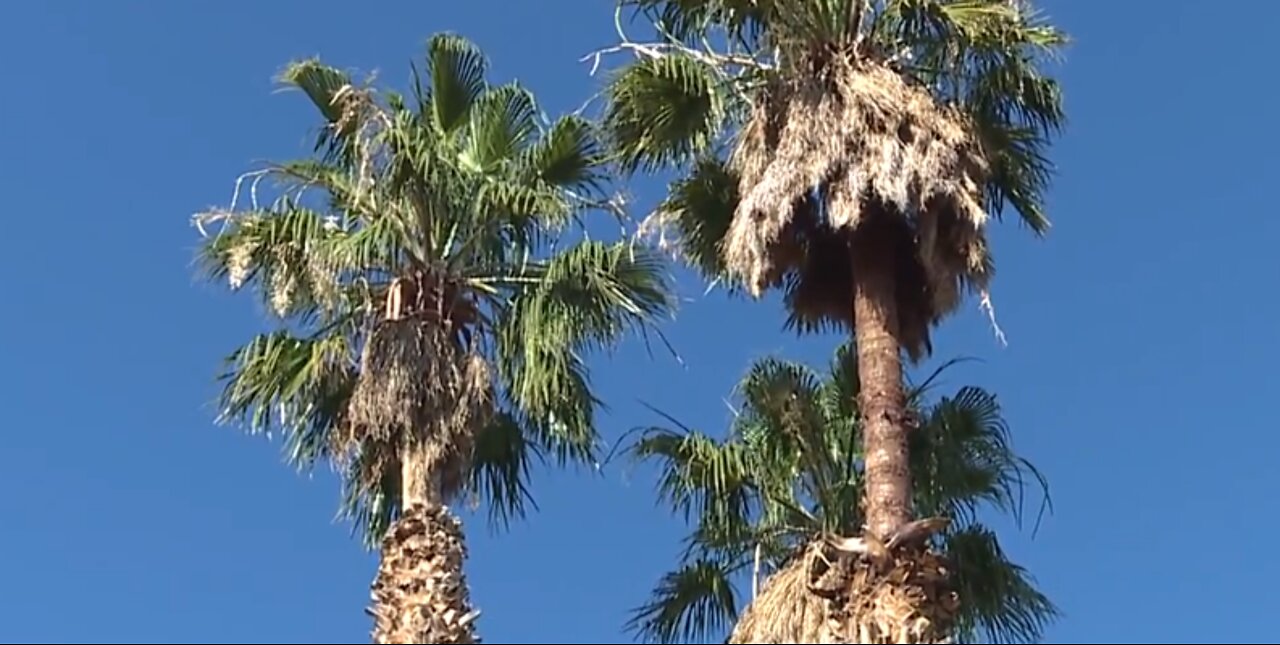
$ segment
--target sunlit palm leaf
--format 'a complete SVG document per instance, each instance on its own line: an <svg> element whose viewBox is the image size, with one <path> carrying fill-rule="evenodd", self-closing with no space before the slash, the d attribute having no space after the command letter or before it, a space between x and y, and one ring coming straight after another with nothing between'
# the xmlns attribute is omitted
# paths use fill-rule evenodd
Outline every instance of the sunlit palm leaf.
<svg viewBox="0 0 1280 645"><path fill-rule="evenodd" d="M336 123L342 119L343 113L342 106L334 98L341 89L352 84L351 78L344 72L324 64L313 58L290 63L280 75L280 80L304 91L328 123Z"/></svg>
<svg viewBox="0 0 1280 645"><path fill-rule="evenodd" d="M451 132L465 121L470 112L472 106L485 89L485 76L488 66L486 57L473 43L457 35L445 33L433 36L428 42L427 55L430 73L432 115L437 128L443 132Z"/></svg>
<svg viewBox="0 0 1280 645"><path fill-rule="evenodd" d="M622 166L627 169L646 168L653 169L669 163L681 163L710 148L719 132L728 109L723 82L711 67L690 57L675 55L656 59L647 58L625 69L610 84L607 90L609 101L603 123L612 140Z"/></svg>
<svg viewBox="0 0 1280 645"><path fill-rule="evenodd" d="M474 234L511 245L523 247L536 245L540 240L538 233L555 231L567 223L574 211L573 205L564 193L547 185L518 183L502 181L491 181L482 187L475 201L475 219L479 226L474 230Z"/></svg>
<svg viewBox="0 0 1280 645"><path fill-rule="evenodd" d="M631 249L628 245L586 241L565 250L546 262L529 264L519 277L518 290L499 324L502 354L499 365L512 399L541 427L552 434L562 456L567 451L585 458L595 441L591 412L595 399L586 382L582 357L586 351L608 349L626 334L641 329L648 321L668 313L670 305L660 259L649 252Z"/></svg>
<svg viewBox="0 0 1280 645"><path fill-rule="evenodd" d="M337 334L314 338L299 338L282 331L259 335L227 357L227 369L219 378L225 383L220 398L219 421L243 423L251 432L262 433L277 429L285 435L288 459L300 468L308 468L317 460L328 456L328 437L334 426L340 422L353 388L355 377L352 349L343 335Z"/></svg>
<svg viewBox="0 0 1280 645"><path fill-rule="evenodd" d="M395 273L402 263L397 251L403 246L402 226L391 218L384 218L353 232L341 230L333 219L310 209L299 207L291 199L283 199L274 210L239 213L225 230L201 249L201 260L208 275L216 279L226 279L234 290L250 284L257 288L270 311L280 318L301 317L305 319L321 314L327 321L342 316L343 311L358 305L361 289L353 289L351 277L375 270Z"/></svg>
<svg viewBox="0 0 1280 645"><path fill-rule="evenodd" d="M637 458L659 460L662 472L659 482L660 495L688 519L716 525L709 531L723 530L724 526L745 520L749 513L752 475L747 453L742 444L717 442L701 433L678 434L654 427L632 447L632 454Z"/></svg>
<svg viewBox="0 0 1280 645"><path fill-rule="evenodd" d="M727 27L730 35L742 40L758 34L765 17L771 13L776 0L621 0L621 6L633 6L649 15L665 32L682 39L691 39L705 35L713 26L720 25Z"/></svg>
<svg viewBox="0 0 1280 645"><path fill-rule="evenodd" d="M846 431L851 435L856 433L856 420L858 416L858 395L860 388L856 351L852 340L846 339L837 347L831 360L819 394L820 401L824 408L828 422L840 428L836 431L843 435Z"/></svg>
<svg viewBox="0 0 1280 645"><path fill-rule="evenodd" d="M833 434L817 400L820 388L818 375L806 366L797 363L768 358L756 362L738 387L746 408L743 418L760 418L769 432L766 436L770 439L755 444L775 465L779 456L796 456L792 467L797 468L799 486L818 508L835 510L838 506L835 496L840 494L845 473L840 466L848 458L839 451L848 446ZM757 472L757 477L768 476Z"/></svg>
<svg viewBox="0 0 1280 645"><path fill-rule="evenodd" d="M598 188L603 177L601 167L604 162L604 154L590 123L581 117L569 116L557 120L542 137L540 141L528 150L522 162L533 177L552 186L576 190Z"/></svg>
<svg viewBox="0 0 1280 645"><path fill-rule="evenodd" d="M324 64L313 58L290 63L278 77L281 82L300 89L305 93L324 118L325 124L317 139L316 152L323 152L327 158L344 158L350 152L351 136L359 129L360 123L349 110L349 103L342 100L342 92L352 87L353 81L346 73Z"/></svg>
<svg viewBox="0 0 1280 645"><path fill-rule="evenodd" d="M250 282L259 283L266 303L275 314L283 318L318 300L335 296L338 286L334 280L333 266L337 259L333 251L334 232L326 228L323 216L311 210L297 207L289 200L285 200L278 212L266 211L242 215L236 219L231 227L202 249L203 262L209 274L216 278L226 278L234 290Z"/></svg>
<svg viewBox="0 0 1280 645"><path fill-rule="evenodd" d="M516 159L525 148L530 138L537 130L535 97L515 82L488 90L479 96L471 109L467 146L463 161L482 172L491 172L495 164Z"/></svg>

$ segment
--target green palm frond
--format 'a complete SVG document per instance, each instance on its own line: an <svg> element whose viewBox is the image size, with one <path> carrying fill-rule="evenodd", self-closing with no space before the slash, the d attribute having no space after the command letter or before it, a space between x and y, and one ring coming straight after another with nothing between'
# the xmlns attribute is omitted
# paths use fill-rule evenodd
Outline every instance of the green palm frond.
<svg viewBox="0 0 1280 645"><path fill-rule="evenodd" d="M313 58L292 62L280 73L278 80L284 84L302 90L308 97L323 117L325 124L318 135L315 150L324 154L327 159L350 160L352 137L362 124L352 109L354 96L348 92L354 87L353 80L345 72L321 63L318 59Z"/></svg>
<svg viewBox="0 0 1280 645"><path fill-rule="evenodd" d="M1009 430L994 394L974 387L964 387L953 397L946 397L933 406L921 427L912 434L911 454L914 488L920 512L926 515L942 514L967 522L973 521L981 505L987 504L1020 520L1026 485L1039 485L1045 501L1049 502L1047 481L1031 463L1013 453L1009 443Z"/></svg>
<svg viewBox="0 0 1280 645"><path fill-rule="evenodd" d="M330 431L341 421L355 382L354 354L347 337L338 333L310 338L298 338L284 330L259 335L226 358L227 370L219 377L224 383L219 403L219 421L243 423L252 433L265 433L277 428L285 437L288 460L300 468L309 468L319 459L327 457Z"/></svg>
<svg viewBox="0 0 1280 645"><path fill-rule="evenodd" d="M636 330L645 322L670 313L671 302L666 289L665 266L660 257L650 251L635 248L624 242L609 244L593 241L584 241L559 253L548 262L530 267L528 275L540 282L531 295L537 302L536 310L546 315L546 328L565 331L566 346L576 350L607 349L626 332Z"/></svg>
<svg viewBox="0 0 1280 645"><path fill-rule="evenodd" d="M604 154L592 124L581 117L566 116L553 123L538 143L530 147L520 162L529 173L529 177L556 187L574 190L598 190L603 179Z"/></svg>
<svg viewBox="0 0 1280 645"><path fill-rule="evenodd" d="M963 642L970 642L980 632L992 643L1019 643L1038 642L1048 624L1060 615L1058 608L1035 585L1033 580L1022 567L1008 560L993 532L980 526L968 526L945 536L945 548L954 569L954 580L964 608L959 618Z"/></svg>
<svg viewBox="0 0 1280 645"><path fill-rule="evenodd" d="M685 562L702 558L728 558L735 561L753 557L757 546L762 548L762 565L782 563L793 554L798 543L815 534L822 528L801 507L778 504L778 513L770 515L767 508L762 508L755 514L733 516L719 523L703 521L685 538L682 558Z"/></svg>
<svg viewBox="0 0 1280 645"><path fill-rule="evenodd" d="M499 247L490 249L490 257L498 257L504 265L510 255L504 251L513 248L527 248L537 246L542 239L539 233L556 231L569 222L574 212L574 206L568 196L556 189L538 184L526 184L495 180L487 183L476 196L474 204L474 215L477 226L472 232L472 240L480 240Z"/></svg>
<svg viewBox="0 0 1280 645"><path fill-rule="evenodd" d="M628 67L611 81L606 91L609 101L603 124L611 139L620 164L624 169L633 170L643 167L651 170L669 164L685 162L710 149L715 142L730 108L730 101L724 81L712 67L690 56L673 55L660 58L646 58Z"/></svg>
<svg viewBox="0 0 1280 645"><path fill-rule="evenodd" d="M351 220L377 217L377 211L372 208L368 199L361 199L356 177L352 173L349 167L328 159L300 159L271 164L268 168L271 177L277 181L283 194L295 196L322 193L327 210L334 215L344 216Z"/></svg>
<svg viewBox="0 0 1280 645"><path fill-rule="evenodd" d="M626 627L649 642L664 643L685 643L710 637L717 633L727 631L738 613L738 599L730 577L746 563L731 564L722 560L701 559L687 563L679 569L665 575L656 587L651 601L636 610Z"/></svg>
<svg viewBox="0 0 1280 645"><path fill-rule="evenodd" d="M770 44L790 49L801 49L806 45L815 43L832 44L852 44L860 32L861 20L859 13L867 7L866 0L821 0L816 2L804 0L773 0L771 10L767 12L768 39Z"/></svg>
<svg viewBox="0 0 1280 645"><path fill-rule="evenodd" d="M299 309L336 296L339 285L334 282L332 268L339 258L335 252L335 232L327 227L323 216L311 210L298 207L287 199L279 210L244 214L238 217L234 224L202 249L202 261L210 277L227 280L234 290L246 284L257 283L271 311L281 318L288 317Z"/></svg>
<svg viewBox="0 0 1280 645"><path fill-rule="evenodd" d="M528 487L529 469L531 458L537 455L537 447L528 443L528 434L514 412L502 409L476 435L469 487L470 491L488 501L491 519L504 527L513 519L525 517L526 505L534 503Z"/></svg>
<svg viewBox="0 0 1280 645"><path fill-rule="evenodd" d="M292 198L281 198L273 209L239 213L222 232L201 248L200 258L204 271L211 279L226 280L234 291L248 285L255 287L270 312L282 319L290 318L331 320L351 314L353 309L362 306L378 276L369 272L396 273L405 261L399 250L404 247L403 225L392 218L382 218L353 232L341 229L335 218L298 205ZM365 280L358 285L352 278L361 275Z"/></svg>
<svg viewBox="0 0 1280 645"><path fill-rule="evenodd" d="M856 428L858 397L860 390L860 381L857 361L856 348L852 339L845 339L837 347L829 364L820 394L820 400L826 411L825 413L830 422L841 425L849 424L848 429L852 433Z"/></svg>
<svg viewBox="0 0 1280 645"><path fill-rule="evenodd" d="M530 138L537 130L537 110L533 94L515 82L487 90L477 98L470 112L470 122L467 137L467 147L463 154L463 162L483 173L492 173L496 164L516 159L528 144Z"/></svg>
<svg viewBox="0 0 1280 645"><path fill-rule="evenodd" d="M844 438L832 431L833 422L825 417L819 399L821 388L818 374L806 366L795 362L766 358L755 363L738 387L744 402L744 413L738 419L761 420L756 426L766 430L753 445L753 452L775 468L784 467L807 497L806 501L825 511L840 511L840 500L854 492L852 508L856 508L856 480L852 471L846 468L852 458L848 451L855 448L853 432ZM756 477L765 477L772 468L762 467Z"/></svg>
<svg viewBox="0 0 1280 645"><path fill-rule="evenodd" d="M467 119L474 104L486 88L485 78L488 68L488 61L478 47L468 40L455 34L443 33L430 37L427 47L427 58L430 74L431 115L438 130L442 132L452 132Z"/></svg>
<svg viewBox="0 0 1280 645"><path fill-rule="evenodd" d="M645 250L634 250L628 245L585 241L563 251L544 263L530 263L519 277L518 291L499 323L501 357L498 365L512 399L546 431L560 456L590 457L596 440L592 426L592 408L597 401L586 380L582 356L586 351L609 349L627 333L643 329L650 321L669 313L671 305L659 257Z"/></svg>
<svg viewBox="0 0 1280 645"><path fill-rule="evenodd" d="M682 40L690 40L705 36L716 27L723 26L729 35L738 40L745 41L759 34L768 15L774 10L777 0L622 0L618 3L623 7L632 6L649 16L662 31Z"/></svg>
<svg viewBox="0 0 1280 645"><path fill-rule="evenodd" d="M662 471L658 484L660 496L687 519L716 525L709 530L723 532L723 527L743 521L749 516L752 480L751 466L744 444L718 442L705 435L695 432L678 433L659 428L650 428L629 450L636 459L659 460Z"/></svg>
<svg viewBox="0 0 1280 645"><path fill-rule="evenodd" d="M658 224L664 226L670 224L675 226L681 255L709 279L719 279L727 275L720 245L726 236L739 200L737 178L722 160L714 157L701 157L694 164L689 174L672 182L666 196L657 209ZM729 282L731 289L737 283Z"/></svg>
<svg viewBox="0 0 1280 645"><path fill-rule="evenodd" d="M351 535L359 537L363 547L372 550L377 549L383 536L400 514L400 473L392 445L367 443L360 448L345 465L343 476L342 497L337 517L351 521Z"/></svg>
<svg viewBox="0 0 1280 645"><path fill-rule="evenodd" d="M286 66L279 76L279 81L303 90L327 122L332 124L341 121L344 113L341 104L335 98L342 89L353 84L349 75L337 69L322 63L317 59L312 58L293 62Z"/></svg>

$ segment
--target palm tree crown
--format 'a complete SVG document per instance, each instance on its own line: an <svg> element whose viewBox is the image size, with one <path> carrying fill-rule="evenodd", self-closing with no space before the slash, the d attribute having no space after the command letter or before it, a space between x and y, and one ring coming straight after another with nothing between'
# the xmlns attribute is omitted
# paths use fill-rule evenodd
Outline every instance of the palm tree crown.
<svg viewBox="0 0 1280 645"><path fill-rule="evenodd" d="M711 637L732 625L743 605L737 583L761 564L778 576L818 540L858 534L866 519L860 504L863 475L859 415L853 404L860 384L853 355L848 345L839 348L827 374L819 374L804 365L772 359L758 361L738 386L740 405L727 436L721 439L687 429L649 428L631 448L633 455L659 464L659 489L663 499L693 522L680 567L663 577L649 602L637 609L630 626L651 642L676 643ZM943 516L953 520L948 530L934 539L955 570L951 584L961 598L958 643L982 633L993 642L1035 642L1057 611L1021 567L1007 560L993 532L978 520L983 507L1020 517L1024 485L1046 485L1033 466L1011 452L1007 428L994 395L972 386L928 404L925 398L937 373L909 392L913 423L911 461L916 511L920 516ZM803 618L804 601L795 600L766 619ZM820 642L812 640L742 640L733 642ZM743 613L743 623L755 613L752 607Z"/></svg>
<svg viewBox="0 0 1280 645"><path fill-rule="evenodd" d="M774 286L785 290L791 325L803 330L852 324L853 244L848 232L877 224L876 213L891 212L881 244L893 245L902 346L915 358L930 352L929 327L957 307L963 290L973 288L983 296L994 269L983 231L990 212L999 215L1009 203L1036 234L1049 227L1042 200L1052 171L1043 152L1064 120L1058 84L1038 71L1040 61L1067 40L1020 0L620 0L652 19L660 38L655 44L623 42L639 58L611 78L604 121L618 158L628 170L676 165L684 170L657 211L655 223L677 228L684 254L705 272L744 287L754 295Z"/></svg>
<svg viewBox="0 0 1280 645"><path fill-rule="evenodd" d="M429 39L422 73L415 66L409 95L376 89L314 59L291 63L281 80L303 91L324 118L312 159L273 164L253 176L252 205L200 215L201 228L219 220L223 228L208 236L201 255L210 276L259 291L280 326L251 340L229 356L221 400L222 418L244 422L252 431L280 430L287 440L288 459L302 467L330 458L346 472L345 509L373 546L398 513L402 484L396 462L405 443L424 443L436 469L433 483L447 498L463 491L485 497L500 521L522 512L528 499L527 468L532 457L549 452L563 460L589 460L595 452L594 398L584 361L586 351L607 348L671 309L659 259L622 243L558 242L557 236L591 210L606 207L603 168L607 161L590 123L574 115L543 123L532 94L517 83L489 85L485 57L471 42L453 34L439 34ZM257 202L258 181L276 179L280 189L271 204Z"/></svg>

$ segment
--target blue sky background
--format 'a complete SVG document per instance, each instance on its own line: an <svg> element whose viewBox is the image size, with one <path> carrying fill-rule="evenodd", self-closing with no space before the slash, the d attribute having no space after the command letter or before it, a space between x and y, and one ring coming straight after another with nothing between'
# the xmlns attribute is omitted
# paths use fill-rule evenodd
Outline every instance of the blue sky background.
<svg viewBox="0 0 1280 645"><path fill-rule="evenodd" d="M257 161L304 154L315 117L299 95L273 95L272 75L290 58L319 54L332 64L382 72L381 80L401 87L428 34L449 28L477 40L492 58L495 79L518 78L533 88L551 114L577 108L596 86L579 56L612 42L611 2L583 0L341 3L330 0L111 2L29 1L8 3L0 29L6 88L0 96L0 179L7 225L0 270L7 284L0 334L5 464L0 474L0 638L4 642L367 642L366 601L375 562L334 518L338 487L326 471L302 477L283 465L278 446L211 423L218 360L264 324L256 303L194 280L192 213L229 200L233 179ZM1007 549L1033 572L1067 615L1048 632L1055 643L1272 642L1279 565L1271 541L1275 530L1277 362L1276 246L1277 98L1270 61L1280 3L1129 0L1118 2L1052 0L1046 10L1076 38L1062 71L1072 123L1053 153L1061 168L1050 204L1056 228L1040 243L1011 221L995 230L997 314L1011 344L1001 348L974 304L938 332L936 360L971 354L984 360L949 371L948 388L977 383L1000 393L1020 451L1049 475L1057 508L1035 536L1001 525ZM615 464L599 475L537 472L539 512L501 536L472 520L469 572L487 643L629 642L620 625L674 558L684 526L655 505L650 473ZM770 353L824 364L835 337L797 338L782 330L778 302L730 301L683 274L681 319L667 328L686 366L632 342L615 357L595 361L597 380L612 409L602 420L607 437L658 420L638 403L643 399L705 429L721 429L729 414L723 399L752 359ZM659 195L653 181L633 188L643 209Z"/></svg>

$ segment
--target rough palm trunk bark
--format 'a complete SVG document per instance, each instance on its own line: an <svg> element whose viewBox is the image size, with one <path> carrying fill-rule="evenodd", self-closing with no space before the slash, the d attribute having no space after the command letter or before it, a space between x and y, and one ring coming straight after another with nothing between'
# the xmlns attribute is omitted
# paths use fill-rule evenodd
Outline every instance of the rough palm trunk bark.
<svg viewBox="0 0 1280 645"><path fill-rule="evenodd" d="M862 416L865 459L865 497L867 522L870 534L885 541L895 529L911 520L911 485L901 359L897 299L895 242L886 225L873 216L855 235L853 240L854 308L855 336L860 386L860 411Z"/></svg>
<svg viewBox="0 0 1280 645"><path fill-rule="evenodd" d="M383 539L380 565L372 589L373 606L370 611L375 621L373 641L380 644L423 643L461 644L478 643L473 622L479 614L471 606L463 565L467 554L461 523L441 502L439 485L422 450L407 446L401 459L403 512Z"/></svg>
<svg viewBox="0 0 1280 645"><path fill-rule="evenodd" d="M898 270L901 248L887 212L875 212L861 224L852 242L854 285L853 303L865 461L864 500L868 542L884 547L880 556L843 561L840 587L845 591L833 599L828 625L836 642L857 643L946 643L953 624L958 600L948 586L949 573L944 560L931 551L924 540L936 527L918 531L918 538L901 543L899 529L909 529L913 511L900 331Z"/></svg>

